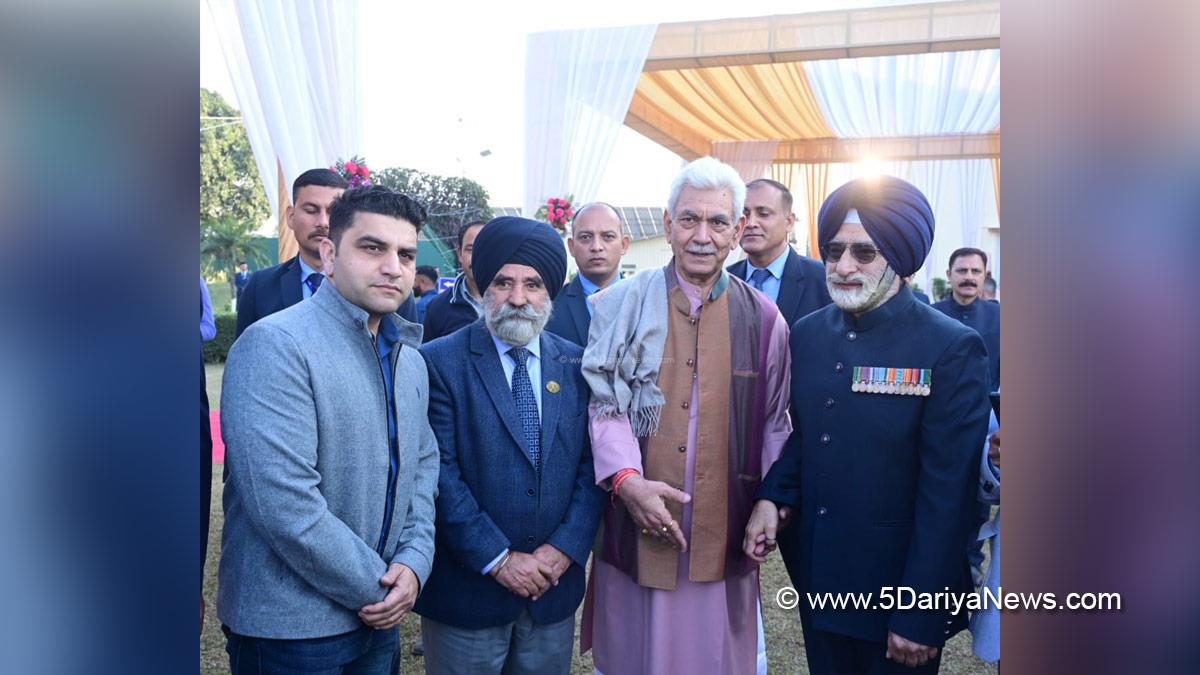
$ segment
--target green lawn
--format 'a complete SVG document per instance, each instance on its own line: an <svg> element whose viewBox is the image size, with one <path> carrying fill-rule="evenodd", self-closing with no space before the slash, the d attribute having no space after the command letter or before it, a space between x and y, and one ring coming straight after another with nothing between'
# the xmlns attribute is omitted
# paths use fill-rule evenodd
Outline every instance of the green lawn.
<svg viewBox="0 0 1200 675"><path fill-rule="evenodd" d="M807 675L799 618L796 610L783 610L776 606L773 599L778 589L790 583L781 560L776 554L762 569L761 587L763 591L764 627L770 673ZM221 470L219 465L214 468L210 538L204 588L207 606L200 658L201 672L206 674L228 673L228 662L224 647L224 640L215 611L217 561L220 555L220 535L223 523ZM971 653L969 633L963 631L947 644L940 672L952 675L976 675L996 673L996 668L980 661ZM420 622L415 615L408 615L401 626L404 654L402 673L415 674L423 672L422 658L410 656L408 651L417 634ZM222 364L210 364L205 367L210 401L214 409L219 405ZM591 653L574 658L573 672L581 675L593 673Z"/></svg>

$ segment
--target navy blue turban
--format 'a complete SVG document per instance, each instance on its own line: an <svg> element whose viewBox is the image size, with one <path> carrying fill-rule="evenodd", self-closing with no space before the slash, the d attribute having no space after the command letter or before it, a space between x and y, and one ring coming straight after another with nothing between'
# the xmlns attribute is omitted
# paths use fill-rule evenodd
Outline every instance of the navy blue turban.
<svg viewBox="0 0 1200 675"><path fill-rule="evenodd" d="M481 293L485 292L500 269L507 264L527 265L538 271L552 300L564 286L567 267L566 248L561 237L549 224L519 217L503 216L491 220L480 230L473 243L471 269L476 285Z"/></svg>
<svg viewBox="0 0 1200 675"><path fill-rule="evenodd" d="M847 213L852 209L856 210L862 225L891 267L900 277L907 277L915 273L922 265L930 250L934 233L934 216L928 200L916 187L907 182L891 176L879 176L854 180L838 188L826 199L819 212L818 221L818 243L822 248L833 239L845 221Z"/></svg>

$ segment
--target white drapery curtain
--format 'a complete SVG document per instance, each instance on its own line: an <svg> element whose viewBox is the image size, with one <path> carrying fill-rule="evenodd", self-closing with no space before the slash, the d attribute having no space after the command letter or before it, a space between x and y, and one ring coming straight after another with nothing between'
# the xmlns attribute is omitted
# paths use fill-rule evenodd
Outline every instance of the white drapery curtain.
<svg viewBox="0 0 1200 675"><path fill-rule="evenodd" d="M779 140L766 140L762 141L713 141L712 146L712 156L735 168L746 183L766 176L769 172L779 144Z"/></svg>
<svg viewBox="0 0 1200 675"><path fill-rule="evenodd" d="M359 58L359 4L336 0L207 0L260 174L276 220L288 204L281 203L280 192L290 192L290 182L307 169L329 166L339 159L362 152L362 89ZM296 250L289 231L281 226L280 251ZM279 174L282 169L284 184L280 185Z"/></svg>
<svg viewBox="0 0 1200 675"><path fill-rule="evenodd" d="M530 218L548 198L573 195L576 205L593 200L615 144L658 25L616 27L534 33L529 35L526 56L525 109L525 181L523 210Z"/></svg>
<svg viewBox="0 0 1200 675"><path fill-rule="evenodd" d="M988 133L1000 124L999 50L984 50L805 62L804 67L816 98L828 122L839 137L877 137ZM915 184L931 202L937 223L933 248L916 281L927 290L933 277L945 275L945 262L954 248L979 245L981 230L997 222L992 163L984 159L884 163L884 171ZM866 163L835 165L829 191L855 177L879 168Z"/></svg>
<svg viewBox="0 0 1200 675"><path fill-rule="evenodd" d="M837 136L847 138L933 135L964 133L985 133L996 129L1000 122L1000 63L998 49L804 62L810 85L827 121Z"/></svg>

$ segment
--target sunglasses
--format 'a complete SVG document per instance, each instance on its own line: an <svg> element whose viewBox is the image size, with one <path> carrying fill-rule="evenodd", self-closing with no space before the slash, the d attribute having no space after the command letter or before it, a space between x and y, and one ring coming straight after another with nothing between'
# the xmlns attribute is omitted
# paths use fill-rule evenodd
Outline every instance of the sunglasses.
<svg viewBox="0 0 1200 675"><path fill-rule="evenodd" d="M848 248L856 261L861 264L871 264L880 252L879 248L867 243L859 243L847 244L839 242L831 242L819 248L826 261L837 263Z"/></svg>

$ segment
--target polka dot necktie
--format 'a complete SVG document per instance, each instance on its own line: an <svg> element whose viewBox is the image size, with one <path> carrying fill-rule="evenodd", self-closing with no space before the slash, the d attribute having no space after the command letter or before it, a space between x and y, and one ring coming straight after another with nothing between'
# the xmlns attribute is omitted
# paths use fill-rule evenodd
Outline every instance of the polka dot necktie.
<svg viewBox="0 0 1200 675"><path fill-rule="evenodd" d="M540 422L536 399L527 368L527 362L532 352L523 347L514 347L507 352L515 361L515 368L512 378L511 390L530 453L530 457L536 469L540 469Z"/></svg>

